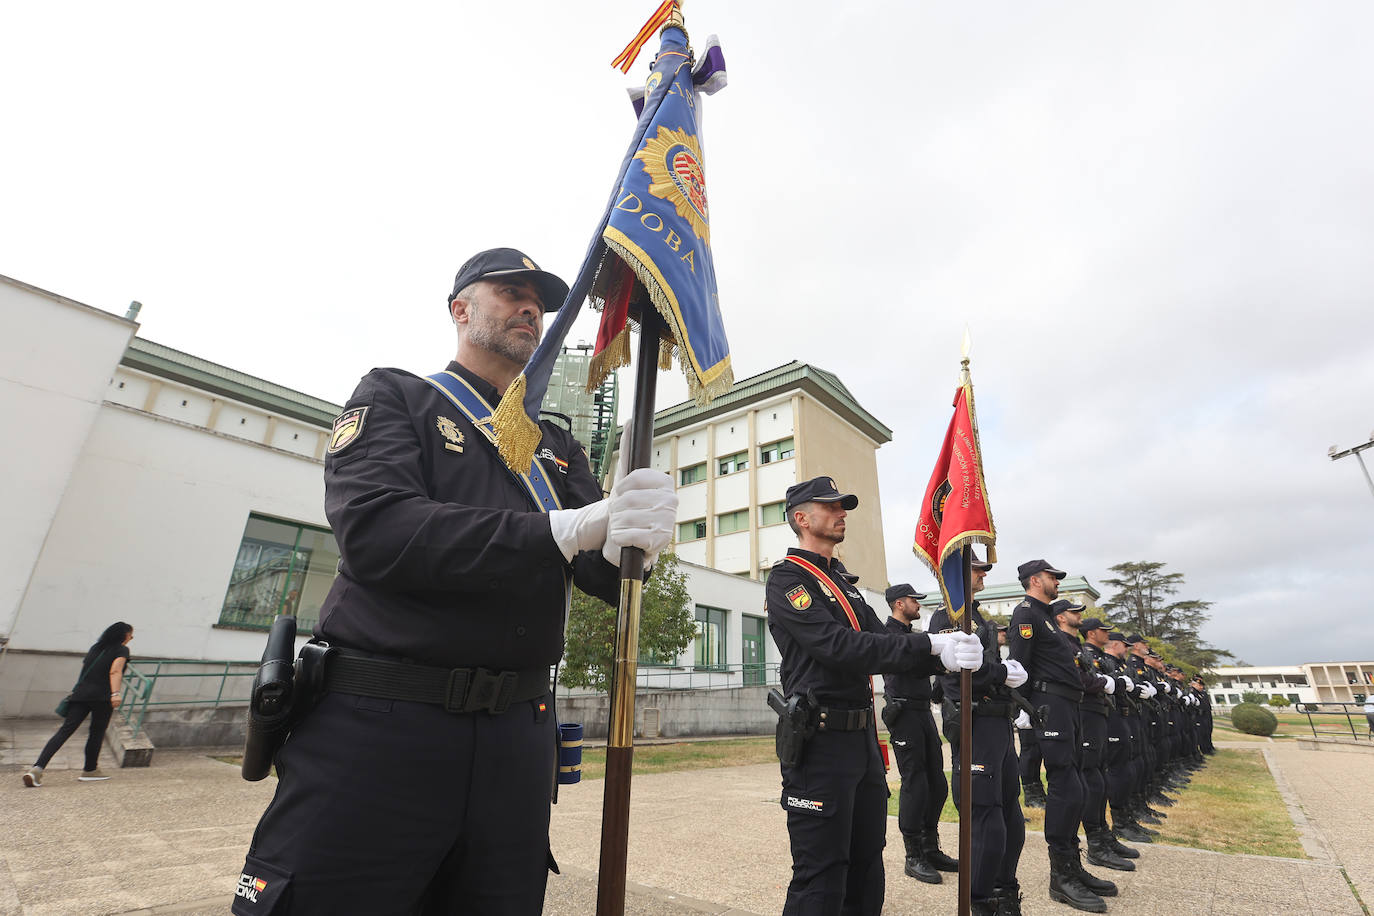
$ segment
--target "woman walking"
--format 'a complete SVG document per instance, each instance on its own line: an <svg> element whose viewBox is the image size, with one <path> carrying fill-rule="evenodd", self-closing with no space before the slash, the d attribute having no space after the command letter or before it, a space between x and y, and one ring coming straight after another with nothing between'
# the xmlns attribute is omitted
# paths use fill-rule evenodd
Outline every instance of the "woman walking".
<svg viewBox="0 0 1374 916"><path fill-rule="evenodd" d="M30 787L41 786L44 769L52 757L78 728L87 715L91 716L90 730L85 750L85 765L79 781L96 781L110 778L98 768L98 760L104 735L114 709L120 703L123 673L130 653L126 646L133 637L133 626L123 622L116 622L107 628L85 656L80 677L67 700L64 722L45 746L34 765L23 774L24 785Z"/></svg>

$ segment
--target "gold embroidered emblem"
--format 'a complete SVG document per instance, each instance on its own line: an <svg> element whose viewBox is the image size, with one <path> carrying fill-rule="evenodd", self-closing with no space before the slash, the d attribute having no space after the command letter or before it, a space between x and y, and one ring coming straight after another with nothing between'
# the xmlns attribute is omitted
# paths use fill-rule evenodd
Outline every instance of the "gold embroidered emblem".
<svg viewBox="0 0 1374 916"><path fill-rule="evenodd" d="M651 195L672 203L678 214L691 225L693 231L709 246L709 219L702 152L696 137L681 129L672 130L660 126L656 138L648 139L636 155L651 180L648 191Z"/></svg>
<svg viewBox="0 0 1374 916"><path fill-rule="evenodd" d="M464 451L462 444L465 438L462 432L451 418L440 415L436 421L436 427L446 441L445 448L459 453Z"/></svg>
<svg viewBox="0 0 1374 916"><path fill-rule="evenodd" d="M824 595L829 600L834 600L834 593L822 582L818 582L816 583Z"/></svg>
<svg viewBox="0 0 1374 916"><path fill-rule="evenodd" d="M529 269L534 270L538 270L537 266L532 260L527 257L522 257L522 263Z"/></svg>

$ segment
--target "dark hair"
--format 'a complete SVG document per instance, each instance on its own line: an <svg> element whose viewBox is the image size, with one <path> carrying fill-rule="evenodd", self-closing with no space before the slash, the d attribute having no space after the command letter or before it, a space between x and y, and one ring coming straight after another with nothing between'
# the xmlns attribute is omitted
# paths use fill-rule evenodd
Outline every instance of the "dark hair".
<svg viewBox="0 0 1374 916"><path fill-rule="evenodd" d="M121 644L133 628L130 624L119 621L107 627L93 646L92 650L106 647Z"/></svg>

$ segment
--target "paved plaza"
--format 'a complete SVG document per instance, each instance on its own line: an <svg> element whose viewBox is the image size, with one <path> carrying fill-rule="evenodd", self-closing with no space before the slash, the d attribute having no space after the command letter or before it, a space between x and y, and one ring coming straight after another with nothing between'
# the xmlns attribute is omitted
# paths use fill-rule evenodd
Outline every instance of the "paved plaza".
<svg viewBox="0 0 1374 916"><path fill-rule="evenodd" d="M273 781L243 782L236 767L212 759L205 751L161 749L149 768L116 770L112 758L101 762L114 778L99 783L77 783L83 732L73 738L49 767L42 789L23 788L19 777L58 722L54 720L0 720L0 913L4 916L93 916L97 914L225 914L253 827L273 792ZM1108 907L1119 916L1234 914L1244 916L1366 913L1355 896L1374 901L1374 797L1374 754L1305 750L1285 741L1236 746L1263 749L1301 833L1308 860L1226 855L1158 844L1142 847L1135 873L1106 873L1123 891ZM776 765L758 765L635 777L633 789L626 912L632 914L775 914L781 910L790 864ZM595 906L603 783L591 780L565 788L553 815L553 848L564 874L550 877L546 914L591 914ZM889 826L887 914L954 914L956 885L927 886L902 875L901 845L894 822ZM1050 902L1044 890L1049 874L1041 836L1030 833L1020 869L1028 914L1069 914L1076 911ZM947 852L957 847L956 825L941 825Z"/></svg>

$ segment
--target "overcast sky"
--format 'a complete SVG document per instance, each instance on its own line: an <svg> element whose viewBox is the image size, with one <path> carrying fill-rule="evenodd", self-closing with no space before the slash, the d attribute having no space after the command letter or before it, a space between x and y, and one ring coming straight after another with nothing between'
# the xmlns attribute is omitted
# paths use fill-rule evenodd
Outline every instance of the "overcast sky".
<svg viewBox="0 0 1374 916"><path fill-rule="evenodd" d="M834 372L895 435L878 453L890 580L935 587L910 548L917 510L948 417L964 325L969 327L987 480L1002 560L991 581L1012 580L1016 563L1040 556L1097 584L1119 561L1158 560L1188 577L1182 597L1215 602L1203 637L1256 665L1374 658L1368 605L1374 590L1374 501L1353 457L1331 463L1326 448L1366 442L1374 428L1374 56L1374 5L1348 3L751 3L693 0L685 10L693 39L720 34L731 85L705 102L705 150L719 291L738 379L797 358ZM0 70L0 273L116 313L141 300L142 336L341 404L373 365L433 371L453 353L444 305L457 265L480 248L511 244L571 280L600 214L634 123L624 89L644 79L653 45L626 78L608 64L656 5L650 0L595 3L25 3L8 8ZM659 407L683 399L685 384L663 375ZM594 337L590 311L569 339Z"/></svg>

